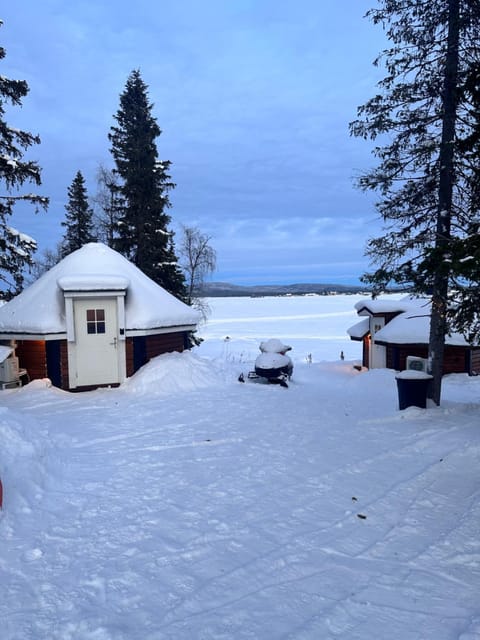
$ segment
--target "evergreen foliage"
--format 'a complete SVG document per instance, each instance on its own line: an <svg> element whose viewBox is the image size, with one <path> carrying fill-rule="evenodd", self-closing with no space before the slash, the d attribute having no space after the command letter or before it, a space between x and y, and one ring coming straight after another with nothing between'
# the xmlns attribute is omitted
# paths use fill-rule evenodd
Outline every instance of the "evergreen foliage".
<svg viewBox="0 0 480 640"><path fill-rule="evenodd" d="M448 320L458 263L451 261L454 243L458 253L467 235L471 220L474 191L473 171L478 171L478 156L468 155L462 145L473 134L476 125L472 107L472 95L467 91L468 79L480 63L480 4L478 0L380 0L379 7L366 13L374 23L386 26L391 47L382 53L374 63L385 65L386 75L379 85L379 93L358 109L358 119L350 124L352 135L380 141L373 151L379 165L360 177L359 186L365 190L373 190L381 195L376 207L384 223L384 235L369 240L367 254L377 266L376 270L365 275L363 280L373 286L377 293L391 283L411 287L415 293L431 295L432 301L429 359L434 381L430 393L433 400L439 404L445 335L452 325Z"/></svg>
<svg viewBox="0 0 480 640"><path fill-rule="evenodd" d="M29 89L26 81L9 79L0 74L0 283L0 296L6 300L21 291L24 280L24 270L33 264L32 256L36 249L36 241L10 226L8 222L16 204L26 202L45 209L48 205L48 198L30 193L21 193L22 186L26 183L41 184L40 167L35 161L23 159L24 153L30 146L40 143L40 138L36 135L9 126L5 120L6 105L20 106ZM6 51L0 46L0 60L4 59Z"/></svg>
<svg viewBox="0 0 480 640"><path fill-rule="evenodd" d="M148 98L148 87L142 80L139 70L134 70L130 75L120 99L120 106L115 116L116 126L112 126L109 135L111 150L116 166L115 170L120 179L117 202L118 206L117 233L113 241L114 248L125 256L157 283L173 294L181 298L185 296L184 277L179 267L173 244L173 233L168 229L170 218L166 211L170 206L168 194L174 186L169 174L170 161L159 161L156 143L161 131L152 113L152 105Z"/></svg>
<svg viewBox="0 0 480 640"><path fill-rule="evenodd" d="M468 198L466 205L469 219L465 236L453 239L451 254L452 263L454 299L450 312L450 318L453 329L464 333L471 342L480 341L480 184L480 65L470 70L465 87L466 96L470 103L469 114L472 124L469 134L459 141L459 147L470 169L466 176Z"/></svg>
<svg viewBox="0 0 480 640"><path fill-rule="evenodd" d="M66 229L61 245L61 258L80 248L85 244L96 241L93 229L93 212L89 205L87 192L84 178L80 170L75 176L68 190L68 204L65 206L66 212L65 220L61 223Z"/></svg>

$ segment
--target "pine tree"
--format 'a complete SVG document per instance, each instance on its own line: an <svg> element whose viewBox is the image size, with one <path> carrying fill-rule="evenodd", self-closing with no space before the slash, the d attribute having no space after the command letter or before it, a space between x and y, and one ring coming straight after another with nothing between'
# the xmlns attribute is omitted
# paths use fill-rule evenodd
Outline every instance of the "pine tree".
<svg viewBox="0 0 480 640"><path fill-rule="evenodd" d="M93 212L89 205L87 192L83 175L79 170L75 176L68 190L68 203L65 207L66 211L65 221L61 223L66 229L62 242L62 258L86 244L96 240L93 230L93 222L92 220Z"/></svg>
<svg viewBox="0 0 480 640"><path fill-rule="evenodd" d="M21 187L26 183L41 184L40 167L36 162L23 159L24 153L30 146L40 143L40 137L10 126L5 121L5 111L6 105L20 106L29 89L25 81L9 79L0 74L0 244L0 280L2 284L0 296L6 299L10 298L22 289L25 268L33 264L32 256L36 249L36 241L10 226L8 222L16 203L28 202L46 209L48 205L48 198L29 193L25 194L20 193ZM5 49L0 46L0 61L5 58Z"/></svg>
<svg viewBox="0 0 480 640"><path fill-rule="evenodd" d="M173 244L173 233L167 228L171 220L166 211L170 206L168 193L174 187L169 174L170 161L159 161L156 143L161 131L152 113L152 105L148 99L148 88L137 69L130 74L120 100L120 106L115 116L116 126L111 127L109 138L117 173L121 181L119 188L119 211L117 236L114 240L114 247L157 283L176 296L183 298L185 294L184 277L179 267Z"/></svg>
<svg viewBox="0 0 480 640"><path fill-rule="evenodd" d="M366 253L379 268L364 276L364 281L374 286L375 293L392 283L410 287L415 293L431 295L432 304L429 349L429 360L433 381L429 395L439 405L445 337L450 328L448 317L455 273L451 255L454 239L465 236L471 214L466 204L471 186L468 177L471 170L459 141L470 134L473 123L465 89L469 70L479 66L480 2L463 0L381 0L379 8L369 11L367 15L377 24L388 25L387 36L393 45L381 54L374 64L384 63L387 74L379 84L380 92L358 110L359 119L350 124L352 134L367 139L381 138L384 145L373 149L380 164L360 177L359 184L362 189L378 191L381 197L376 206L384 223L384 235L369 241Z"/></svg>
<svg viewBox="0 0 480 640"><path fill-rule="evenodd" d="M459 141L459 147L465 158L468 169L465 173L465 178L468 185L465 206L469 213L470 217L465 236L455 238L451 249L452 271L454 275L454 303L450 309L450 319L453 329L464 334L469 341L478 343L480 339L480 308L479 304L480 296L480 66L470 69L465 86L465 96L468 103L468 112L473 124L468 135Z"/></svg>

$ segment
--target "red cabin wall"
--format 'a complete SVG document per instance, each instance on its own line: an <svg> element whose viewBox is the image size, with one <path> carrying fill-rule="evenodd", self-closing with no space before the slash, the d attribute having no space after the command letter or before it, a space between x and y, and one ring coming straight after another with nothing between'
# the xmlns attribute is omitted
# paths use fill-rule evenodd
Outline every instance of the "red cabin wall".
<svg viewBox="0 0 480 640"><path fill-rule="evenodd" d="M425 345L387 345L387 368L395 369L400 371L406 369L406 360L407 356L415 356L423 358L428 358L428 347ZM470 373L469 358L469 348L465 347L446 345L444 353L443 370L443 374L458 373Z"/></svg>
<svg viewBox="0 0 480 640"><path fill-rule="evenodd" d="M476 348L471 350L471 358L470 373L473 375L480 375L480 348Z"/></svg>
<svg viewBox="0 0 480 640"><path fill-rule="evenodd" d="M152 358L165 353L174 352L183 352L185 345L185 332L173 332L171 333L159 334L136 338L127 338L126 345L127 378L131 376L142 366L148 362ZM142 356L140 359L135 353L135 344L142 340Z"/></svg>
<svg viewBox="0 0 480 640"><path fill-rule="evenodd" d="M163 334L153 335L142 337L144 352L142 362L135 365L134 350L134 338L127 338L125 342L126 356L126 371L127 377L132 376L138 368L155 356L170 352L182 352L185 347L185 332L174 332ZM39 340L17 340L16 354L19 358L20 367L26 369L30 380L41 379L49 377L47 357L46 342ZM69 391L68 356L67 340L61 340L59 348L60 363L55 363L60 369L61 388ZM91 389L96 387L87 387Z"/></svg>
<svg viewBox="0 0 480 640"><path fill-rule="evenodd" d="M147 336L146 346L147 356L148 360L158 355L169 352L182 352L184 349L184 333L178 333L161 334L157 335Z"/></svg>
<svg viewBox="0 0 480 640"><path fill-rule="evenodd" d="M369 360L370 350L370 346L371 340L370 335L368 335L363 338L362 345L362 364L364 367L369 368L370 364Z"/></svg>
<svg viewBox="0 0 480 640"><path fill-rule="evenodd" d="M126 359L126 373L127 377L131 377L135 371L134 362L134 347L133 338L130 337L125 339Z"/></svg>
<svg viewBox="0 0 480 640"><path fill-rule="evenodd" d="M61 341L60 350L60 361L61 377L62 383L61 388L65 390L69 390L69 378L68 355L68 349L67 340Z"/></svg>
<svg viewBox="0 0 480 640"><path fill-rule="evenodd" d="M47 345L46 341L40 340L17 340L16 345L15 352L19 359L19 364L20 368L26 369L30 380L48 378L53 377L49 374L47 356ZM61 383L60 387L63 389L69 389L68 360L68 349L66 340L61 340L59 349L60 359L59 365L60 369Z"/></svg>
<svg viewBox="0 0 480 640"><path fill-rule="evenodd" d="M443 374L458 373L468 373L474 375L480 375L480 348L475 348L446 345L444 355ZM386 355L386 364L387 368L401 371L406 368L406 360L407 356L414 356L424 358L428 357L428 345L410 344L412 345L386 345L387 350ZM364 337L362 348L362 363L364 367L369 368L370 335Z"/></svg>
<svg viewBox="0 0 480 640"><path fill-rule="evenodd" d="M20 368L26 369L30 380L41 379L47 377L47 363L45 341L41 340L18 340L16 343L15 353L19 360L19 364Z"/></svg>

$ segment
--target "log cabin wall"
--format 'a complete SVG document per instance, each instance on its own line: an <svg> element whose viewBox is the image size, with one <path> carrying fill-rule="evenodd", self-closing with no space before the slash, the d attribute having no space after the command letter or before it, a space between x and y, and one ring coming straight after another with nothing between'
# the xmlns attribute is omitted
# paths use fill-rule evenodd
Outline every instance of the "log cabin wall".
<svg viewBox="0 0 480 640"><path fill-rule="evenodd" d="M49 378L55 386L63 389L68 390L69 386L68 369L68 361L67 340L61 340L45 341L39 340L18 340L16 344L16 354L19 359L19 367L27 370L28 376L30 380Z"/></svg>
<svg viewBox="0 0 480 640"><path fill-rule="evenodd" d="M156 356L164 353L173 352L183 352L184 348L184 337L183 332L177 332L173 333L146 336L146 353L147 361Z"/></svg>
<svg viewBox="0 0 480 640"><path fill-rule="evenodd" d="M428 358L428 347L425 345L387 345L387 368L401 371L406 368L406 360L407 356L414 356L424 358ZM470 373L470 349L467 347L445 345L443 368L443 374L456 373ZM480 356L479 358L479 366L480 364Z"/></svg>
<svg viewBox="0 0 480 640"><path fill-rule="evenodd" d="M30 380L47 378L47 361L45 341L41 340L17 340L16 345L15 352L19 359L19 367L27 370L28 375Z"/></svg>
<svg viewBox="0 0 480 640"><path fill-rule="evenodd" d="M146 336L139 336L132 338L127 338L126 343L126 349L127 377L132 376L139 368L145 364L152 358L164 353L173 352L183 352L185 344L185 332L173 332L170 333Z"/></svg>
<svg viewBox="0 0 480 640"><path fill-rule="evenodd" d="M473 375L480 375L480 348L475 348L471 350L470 370L470 374Z"/></svg>
<svg viewBox="0 0 480 640"><path fill-rule="evenodd" d="M69 377L68 354L68 349L67 340L61 340L60 343L60 359L61 381L61 388L67 390L69 389Z"/></svg>
<svg viewBox="0 0 480 640"><path fill-rule="evenodd" d="M126 376L128 377L132 376L135 371L134 364L134 338L130 337L125 340L126 358Z"/></svg>
<svg viewBox="0 0 480 640"><path fill-rule="evenodd" d="M451 373L470 373L470 348L466 348L457 346L447 346L445 348L443 372L444 374Z"/></svg>
<svg viewBox="0 0 480 640"><path fill-rule="evenodd" d="M363 337L362 346L362 365L367 368L369 368L370 344L371 340L370 335Z"/></svg>
<svg viewBox="0 0 480 640"><path fill-rule="evenodd" d="M406 367L406 360L407 356L414 356L424 358L428 358L428 348L424 345L387 345L387 368L393 369L397 371L403 371Z"/></svg>

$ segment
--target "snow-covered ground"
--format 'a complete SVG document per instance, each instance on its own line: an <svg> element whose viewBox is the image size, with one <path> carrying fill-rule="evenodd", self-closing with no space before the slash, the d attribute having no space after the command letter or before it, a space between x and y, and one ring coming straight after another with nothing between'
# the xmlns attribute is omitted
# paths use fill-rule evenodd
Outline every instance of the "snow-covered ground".
<svg viewBox="0 0 480 640"><path fill-rule="evenodd" d="M120 388L72 395L37 381L22 389L0 392L0 470L5 493L0 523L0 639L5 640L275 640L279 639L338 640L472 640L480 638L480 473L480 377L448 376L444 382L441 408L398 410L394 371L360 371L352 366L360 361L360 344L349 341L345 332L357 319L352 307L359 296L212 300L211 322L200 331L206 341L192 353L159 356ZM251 369L260 341L274 336L291 345L295 371L289 388L252 382L238 383L238 375Z"/></svg>

